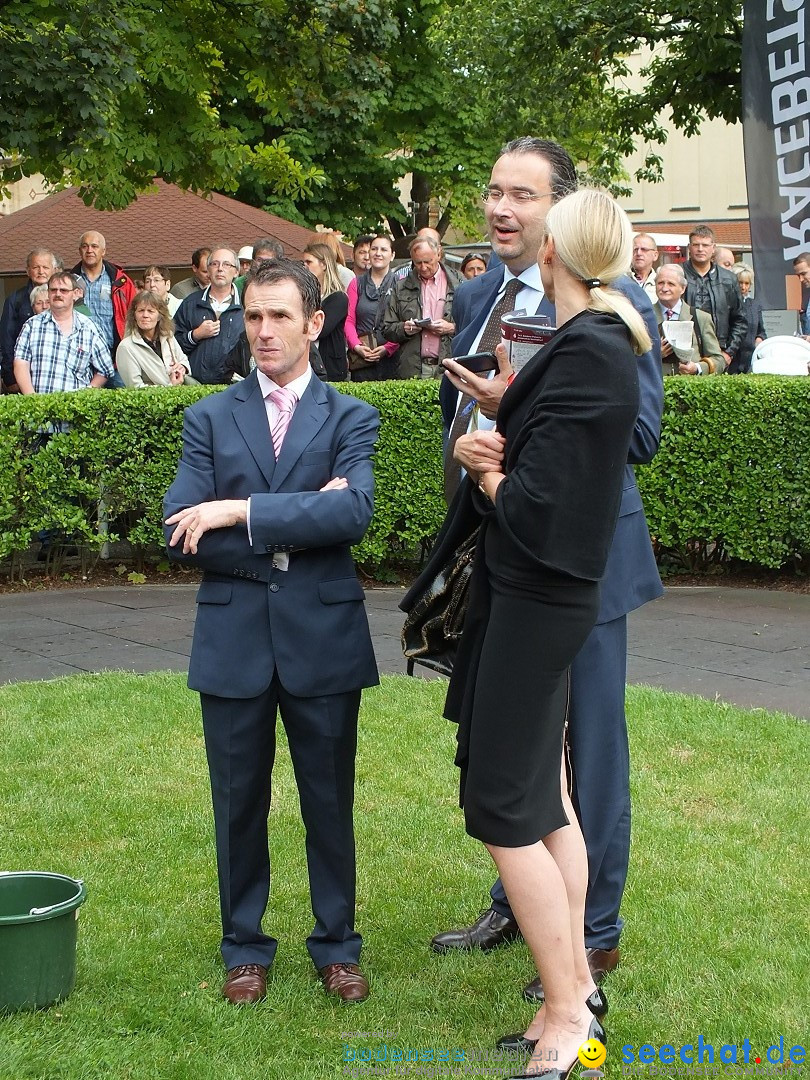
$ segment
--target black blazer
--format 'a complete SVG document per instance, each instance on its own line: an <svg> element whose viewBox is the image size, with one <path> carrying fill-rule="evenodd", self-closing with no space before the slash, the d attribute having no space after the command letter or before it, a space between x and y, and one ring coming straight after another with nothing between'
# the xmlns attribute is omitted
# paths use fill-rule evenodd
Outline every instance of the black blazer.
<svg viewBox="0 0 810 1080"><path fill-rule="evenodd" d="M626 327L616 316L583 311L563 326L552 341L525 366L501 399L497 429L505 436L505 480L498 488L494 507L481 497L466 477L460 486L425 569L399 605L406 612L458 546L482 518L487 568L505 580L530 587L540 579L560 573L583 580L598 581L604 572L622 498L625 465L639 407L638 359L631 348Z"/></svg>
<svg viewBox="0 0 810 1080"><path fill-rule="evenodd" d="M531 584L541 566L586 580L598 581L603 575L618 513L630 440L639 407L637 362L625 325L615 316L584 311L565 323L550 344L533 358L505 393L498 413L498 428L506 439L504 480L495 499L495 520L487 535L487 566L499 575L513 582Z"/></svg>

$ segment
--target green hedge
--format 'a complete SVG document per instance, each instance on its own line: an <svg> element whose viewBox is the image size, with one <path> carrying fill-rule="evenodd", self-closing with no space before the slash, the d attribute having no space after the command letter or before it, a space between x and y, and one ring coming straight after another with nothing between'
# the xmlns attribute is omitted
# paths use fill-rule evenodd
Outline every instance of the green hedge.
<svg viewBox="0 0 810 1080"><path fill-rule="evenodd" d="M810 379L755 376L704 379L667 378L662 446L652 466L636 469L652 533L659 545L691 565L734 558L772 568L810 554ZM161 499L176 470L183 408L209 392L211 388L179 388L130 391L85 391L80 393L0 398L0 559L26 550L41 529L58 530L95 551L106 540L98 520L109 520L113 539L127 539L137 554L162 540L160 516ZM376 511L370 530L356 551L359 561L377 565L394 555L411 552L435 533L442 519L440 416L435 382L410 381L338 387L369 401L381 411L382 423L375 464L377 483ZM61 424L67 429L47 440L41 433Z"/></svg>
<svg viewBox="0 0 810 1080"><path fill-rule="evenodd" d="M121 391L89 390L78 393L0 397L0 559L27 549L41 529L56 530L96 551L106 539L126 539L139 555L150 545L162 544L161 507L163 497L174 476L181 447L183 408L216 389L205 386ZM375 460L377 494L375 515L364 541L355 549L359 561L377 565L399 551L408 552L434 533L443 515L441 460L441 422L435 384L416 381L345 386L380 410L382 423ZM99 518L110 522L109 538L99 528ZM41 433L61 426L64 430L48 439Z"/></svg>
<svg viewBox="0 0 810 1080"><path fill-rule="evenodd" d="M751 375L707 378L666 377L666 399L659 452L651 465L635 469L650 529L660 549L668 549L686 566L697 568L734 559L764 567L778 568L810 553L810 378Z"/></svg>

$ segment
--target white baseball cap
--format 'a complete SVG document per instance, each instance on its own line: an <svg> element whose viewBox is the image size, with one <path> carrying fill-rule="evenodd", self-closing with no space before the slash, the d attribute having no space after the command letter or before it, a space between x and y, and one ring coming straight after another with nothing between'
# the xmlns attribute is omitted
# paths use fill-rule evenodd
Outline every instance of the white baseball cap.
<svg viewBox="0 0 810 1080"><path fill-rule="evenodd" d="M252 260L253 256L253 246L243 246L239 251L237 257L240 261L243 260Z"/></svg>

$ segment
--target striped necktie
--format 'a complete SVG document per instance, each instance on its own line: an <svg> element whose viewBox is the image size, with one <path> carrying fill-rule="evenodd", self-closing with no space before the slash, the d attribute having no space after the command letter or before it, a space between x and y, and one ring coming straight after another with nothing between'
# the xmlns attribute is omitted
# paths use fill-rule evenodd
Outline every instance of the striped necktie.
<svg viewBox="0 0 810 1080"><path fill-rule="evenodd" d="M278 460L284 439L292 418L298 399L295 392L285 387L281 387L271 392L268 396L278 410L278 415L271 431L276 460Z"/></svg>

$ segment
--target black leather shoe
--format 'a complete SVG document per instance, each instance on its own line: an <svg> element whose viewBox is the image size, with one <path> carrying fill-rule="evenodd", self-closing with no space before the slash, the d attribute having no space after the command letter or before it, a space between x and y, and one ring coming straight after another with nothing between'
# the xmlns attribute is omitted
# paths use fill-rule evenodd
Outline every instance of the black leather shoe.
<svg viewBox="0 0 810 1080"><path fill-rule="evenodd" d="M440 933L431 939L431 948L438 953L444 953L453 949L466 950L478 949L482 951L487 951L500 945L509 943L521 937L520 929L514 919L501 916L494 909L490 908L483 912L472 926Z"/></svg>
<svg viewBox="0 0 810 1080"><path fill-rule="evenodd" d="M620 959L620 952L618 947L610 950L603 950L590 948L586 950L589 967L595 983L600 984L605 975L612 971L618 966ZM524 998L534 1003L544 1001L544 991L539 976L524 987L523 994ZM605 1015L597 1012L592 1008L593 1015Z"/></svg>

